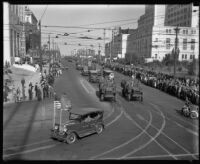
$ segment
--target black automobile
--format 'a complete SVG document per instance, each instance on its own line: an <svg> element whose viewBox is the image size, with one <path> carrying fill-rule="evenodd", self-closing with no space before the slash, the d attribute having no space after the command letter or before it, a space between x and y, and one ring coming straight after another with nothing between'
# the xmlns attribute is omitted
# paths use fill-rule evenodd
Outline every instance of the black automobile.
<svg viewBox="0 0 200 164"><path fill-rule="evenodd" d="M94 108L82 108L78 110L71 109L69 116L69 120L64 123L61 126L59 123L55 123L53 129L51 129L51 137L54 139L56 139L67 143L70 144L74 143L77 139L95 133L99 134L103 131L104 127L103 116L104 111Z"/></svg>

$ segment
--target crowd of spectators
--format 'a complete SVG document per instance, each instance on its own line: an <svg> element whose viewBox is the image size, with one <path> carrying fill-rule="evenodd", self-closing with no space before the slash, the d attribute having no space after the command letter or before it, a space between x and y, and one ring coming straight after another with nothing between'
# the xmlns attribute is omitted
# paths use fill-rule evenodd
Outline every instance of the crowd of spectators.
<svg viewBox="0 0 200 164"><path fill-rule="evenodd" d="M131 66L126 66L118 64L114 64L106 65L113 70L115 70L129 76L135 75L137 79L141 81L144 84L155 88L181 99L184 100L188 99L191 103L198 105L199 103L199 79L198 77L194 78L184 77L175 77L175 79L173 75L170 75L162 73L157 73L151 70L146 70L142 68Z"/></svg>

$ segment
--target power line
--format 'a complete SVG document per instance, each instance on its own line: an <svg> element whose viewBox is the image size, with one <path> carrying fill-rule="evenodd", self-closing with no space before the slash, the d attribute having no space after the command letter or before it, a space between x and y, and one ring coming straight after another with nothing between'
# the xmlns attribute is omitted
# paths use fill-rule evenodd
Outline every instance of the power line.
<svg viewBox="0 0 200 164"><path fill-rule="evenodd" d="M42 19L42 18L44 15L47 9L48 5L47 5L40 19L41 21Z"/></svg>

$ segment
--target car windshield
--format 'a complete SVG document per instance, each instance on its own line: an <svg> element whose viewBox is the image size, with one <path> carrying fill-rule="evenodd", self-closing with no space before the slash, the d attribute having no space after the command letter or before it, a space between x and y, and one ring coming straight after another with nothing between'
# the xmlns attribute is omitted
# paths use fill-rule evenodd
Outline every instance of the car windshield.
<svg viewBox="0 0 200 164"><path fill-rule="evenodd" d="M81 117L81 116L77 114L71 113L70 116L70 118L68 119L73 120L80 119Z"/></svg>

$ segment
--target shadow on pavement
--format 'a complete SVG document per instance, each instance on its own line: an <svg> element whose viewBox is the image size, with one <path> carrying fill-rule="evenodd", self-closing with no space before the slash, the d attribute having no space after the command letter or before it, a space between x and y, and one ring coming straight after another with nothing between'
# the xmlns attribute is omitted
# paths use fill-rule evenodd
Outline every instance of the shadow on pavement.
<svg viewBox="0 0 200 164"><path fill-rule="evenodd" d="M30 120L28 124L28 126L25 132L24 133L24 137L21 144L19 145L26 145L28 139L32 129L32 126L35 120L35 117L39 108L40 102L36 102L36 104L35 104L33 109L31 110L33 110L31 116ZM21 159L21 154L16 155L14 158L11 159L17 159L17 160ZM25 147L22 147L18 149L17 152L23 152Z"/></svg>
<svg viewBox="0 0 200 164"><path fill-rule="evenodd" d="M5 129L10 121L11 121L14 116L20 108L22 103L17 103L15 108L13 109L11 110L13 110L6 121L5 122L3 126L3 129Z"/></svg>

